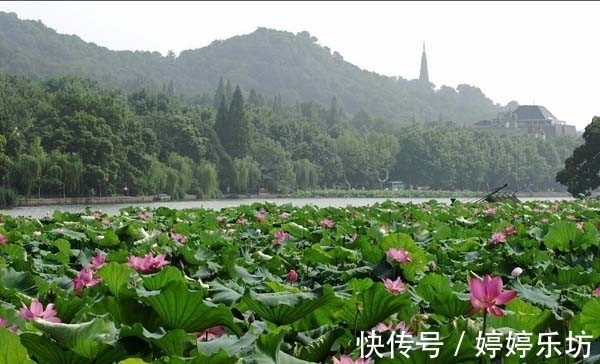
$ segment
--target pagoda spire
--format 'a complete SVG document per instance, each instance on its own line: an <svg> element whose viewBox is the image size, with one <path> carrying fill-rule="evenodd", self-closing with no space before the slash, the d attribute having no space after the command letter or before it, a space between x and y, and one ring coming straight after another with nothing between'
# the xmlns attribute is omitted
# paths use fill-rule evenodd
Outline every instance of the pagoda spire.
<svg viewBox="0 0 600 364"><path fill-rule="evenodd" d="M423 42L423 48L421 60L421 64L419 80L423 82L425 82L429 83L429 79L427 61L425 47L425 42Z"/></svg>

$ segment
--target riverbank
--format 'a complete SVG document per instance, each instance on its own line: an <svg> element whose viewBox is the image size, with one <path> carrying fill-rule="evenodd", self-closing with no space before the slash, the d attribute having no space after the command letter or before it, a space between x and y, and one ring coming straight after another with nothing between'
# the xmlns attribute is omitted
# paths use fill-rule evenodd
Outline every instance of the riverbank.
<svg viewBox="0 0 600 364"><path fill-rule="evenodd" d="M400 190L396 191L388 190L318 190L314 191L300 191L290 194L270 194L266 193L254 194L229 194L213 200L263 199L301 198L388 198L392 199L400 198L479 198L484 196L489 192L465 191L444 191L422 190ZM159 199L154 196L118 196L96 197L62 198L38 198L20 199L18 206L23 207L70 205L98 205L151 203L159 201L170 201L170 196L161 194ZM520 198L528 197L533 198L554 197L572 197L567 192L545 192L519 192L515 195ZM189 194L183 201L205 201Z"/></svg>
<svg viewBox="0 0 600 364"><path fill-rule="evenodd" d="M160 200L155 197L157 196L109 196L105 197L98 197L48 198L32 198L19 200L19 207L45 206L58 205L87 205L110 204L127 204L144 203L160 201L168 201L171 199L167 196L160 196Z"/></svg>

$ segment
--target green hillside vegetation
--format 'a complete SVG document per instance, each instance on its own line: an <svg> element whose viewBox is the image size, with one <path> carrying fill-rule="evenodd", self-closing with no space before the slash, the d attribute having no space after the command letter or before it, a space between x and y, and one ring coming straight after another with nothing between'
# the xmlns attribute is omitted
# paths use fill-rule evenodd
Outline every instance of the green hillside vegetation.
<svg viewBox="0 0 600 364"><path fill-rule="evenodd" d="M424 126L416 123L401 126L372 116L363 110L351 116L339 109L334 101L327 107L311 102L288 106L276 102L273 106L256 106L259 99L236 86L227 103L227 87L219 87L211 98L222 99L218 111L211 106L190 104L166 93L142 90L127 94L121 91L102 87L95 81L77 77L50 78L42 82L35 82L23 76L0 74L0 176L3 187L24 196L103 196L121 194L126 185L131 195L166 193L177 199L189 194L208 199L226 193L254 193L260 188L276 193L323 188L381 188L387 181L400 179L413 186L428 186L433 189L485 190L506 182L519 191L562 189L553 179L563 162L581 142L578 138L534 139L527 137L501 137L481 130L444 123Z"/></svg>
<svg viewBox="0 0 600 364"><path fill-rule="evenodd" d="M292 33L261 28L250 34L238 36L225 40L217 40L204 48L184 51L177 57L172 53L164 57L157 52L113 51L82 40L76 36L59 34L38 21L22 21L13 13L0 12L0 71L41 80L49 76L73 75L95 79L104 87L117 88L132 92L143 88L154 91L170 91L189 101L208 104L212 102L211 95L221 77L246 90L253 90L264 97L266 103L272 104L275 97L279 97L283 103L292 104L312 101L327 106L335 96L339 107L351 115L363 109L375 116L394 122L415 122L450 121L462 126L493 117L503 109L486 97L478 87L460 84L456 89L444 85L436 91L432 84L396 77L389 77L363 70L343 60L343 55L318 44L318 39L307 32ZM419 54L405 55L418 60Z"/></svg>

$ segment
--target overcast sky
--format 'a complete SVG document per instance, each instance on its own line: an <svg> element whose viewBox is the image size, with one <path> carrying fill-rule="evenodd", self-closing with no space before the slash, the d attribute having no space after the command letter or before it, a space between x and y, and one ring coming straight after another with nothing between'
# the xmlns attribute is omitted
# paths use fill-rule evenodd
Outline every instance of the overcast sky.
<svg viewBox="0 0 600 364"><path fill-rule="evenodd" d="M28 2L0 1L0 11L15 12L21 19L41 20L44 24L60 33L77 35L85 41L116 50L140 50L157 51L165 55L169 49L178 54L183 50L201 48L216 40L253 32L258 26L293 32L307 31L318 39L320 44L340 53L345 60L361 68L384 75L413 79L418 78L422 45L426 44L430 80L437 86L446 85L454 88L462 83L478 86L492 101L504 105L513 99L520 104L536 104L545 106L559 119L575 125L581 131L600 111L600 22L600 2L341 2L227 2Z"/></svg>

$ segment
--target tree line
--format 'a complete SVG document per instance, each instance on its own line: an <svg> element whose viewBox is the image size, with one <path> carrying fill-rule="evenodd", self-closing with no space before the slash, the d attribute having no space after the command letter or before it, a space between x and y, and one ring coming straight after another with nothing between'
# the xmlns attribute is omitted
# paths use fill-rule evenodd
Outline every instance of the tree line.
<svg viewBox="0 0 600 364"><path fill-rule="evenodd" d="M96 81L79 77L58 77L35 82L25 77L0 73L0 182L4 188L26 197L62 197L169 194L175 200L189 194L202 198L215 198L224 194L255 193L260 190L277 193L326 188L384 188L390 180L400 180L413 187L428 186L433 189L487 190L506 182L519 191L563 189L553 178L581 140L577 138L538 139L526 136L499 136L487 131L445 123L420 124L408 122L401 124L375 117L363 110L347 116L333 95L329 106L311 102L284 103L279 95L268 97L251 90L245 96L242 90L221 79L212 97L189 101L176 96L171 87L159 92L142 89L130 93L101 87Z"/></svg>

